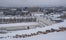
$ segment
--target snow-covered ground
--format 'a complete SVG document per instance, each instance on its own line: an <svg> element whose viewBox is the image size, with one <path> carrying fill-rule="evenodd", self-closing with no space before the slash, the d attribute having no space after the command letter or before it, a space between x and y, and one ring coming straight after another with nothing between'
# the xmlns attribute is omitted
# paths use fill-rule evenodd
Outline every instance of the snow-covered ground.
<svg viewBox="0 0 66 40"><path fill-rule="evenodd" d="M24 38L5 38L0 40L66 40L66 31L62 32L55 33L57 32L47 34L45 35L43 34L35 36Z"/></svg>
<svg viewBox="0 0 66 40"><path fill-rule="evenodd" d="M17 34L21 35L22 34L28 34L35 33L39 31L44 31L52 29L51 28L55 29L59 29L59 27L66 27L66 19L65 21L60 23L54 24L50 26L48 26L41 28L32 29L26 30L14 31L9 32L6 34L0 34L0 37L7 37L9 38L4 38L0 39L1 40L66 40L66 31L60 32L55 32L47 34L43 34L35 36L24 38L12 38L12 36L14 36ZM10 38L7 36L11 36Z"/></svg>

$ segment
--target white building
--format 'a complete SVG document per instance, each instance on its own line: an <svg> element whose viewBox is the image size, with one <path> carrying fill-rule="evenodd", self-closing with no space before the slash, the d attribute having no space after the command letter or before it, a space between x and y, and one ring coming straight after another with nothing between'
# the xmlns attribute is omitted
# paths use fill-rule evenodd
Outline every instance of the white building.
<svg viewBox="0 0 66 40"><path fill-rule="evenodd" d="M6 24L0 24L0 29L3 30L8 30L12 31L17 30L23 30L30 29L38 27L40 27L40 24L36 22L25 22L23 23L18 23Z"/></svg>

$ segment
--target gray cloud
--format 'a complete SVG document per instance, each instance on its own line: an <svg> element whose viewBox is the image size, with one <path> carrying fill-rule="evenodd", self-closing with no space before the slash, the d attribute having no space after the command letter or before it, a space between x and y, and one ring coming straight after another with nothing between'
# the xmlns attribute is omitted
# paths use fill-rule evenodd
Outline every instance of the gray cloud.
<svg viewBox="0 0 66 40"><path fill-rule="evenodd" d="M0 0L0 6L19 6L17 7L24 6L65 6L66 2L66 0Z"/></svg>

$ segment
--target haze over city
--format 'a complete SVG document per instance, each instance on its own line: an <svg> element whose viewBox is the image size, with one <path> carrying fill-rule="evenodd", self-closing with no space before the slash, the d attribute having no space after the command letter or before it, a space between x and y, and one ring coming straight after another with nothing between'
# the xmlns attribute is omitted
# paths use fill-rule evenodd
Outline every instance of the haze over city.
<svg viewBox="0 0 66 40"><path fill-rule="evenodd" d="M66 2L66 0L0 0L0 6L9 7L26 7L27 6L28 7L39 6L39 7L44 6L65 6Z"/></svg>

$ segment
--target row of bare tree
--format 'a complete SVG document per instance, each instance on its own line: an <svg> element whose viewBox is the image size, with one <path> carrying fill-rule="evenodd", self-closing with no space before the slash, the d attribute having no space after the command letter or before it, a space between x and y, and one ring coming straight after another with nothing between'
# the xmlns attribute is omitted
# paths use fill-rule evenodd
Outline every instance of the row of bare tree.
<svg viewBox="0 0 66 40"><path fill-rule="evenodd" d="M20 35L16 34L15 36L12 37L15 38L24 38L34 36L41 34L45 34L49 33L54 32L66 31L66 27L59 27L59 29L55 29L51 28L50 30L46 30L45 32L41 31L35 32L37 33L25 34Z"/></svg>

